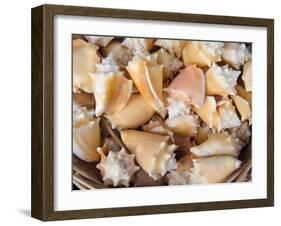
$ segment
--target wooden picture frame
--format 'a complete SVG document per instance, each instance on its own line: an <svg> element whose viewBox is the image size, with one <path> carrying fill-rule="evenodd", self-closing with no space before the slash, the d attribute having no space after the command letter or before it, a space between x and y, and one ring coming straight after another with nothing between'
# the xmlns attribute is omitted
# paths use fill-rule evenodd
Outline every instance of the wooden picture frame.
<svg viewBox="0 0 281 226"><path fill-rule="evenodd" d="M32 217L45 221L56 220L107 217L152 214L157 214L194 211L258 207L274 206L274 19L269 19L206 15L175 13L144 11L102 8L50 5L43 5L32 9L32 123L32 199L31 203L32 208L31 213ZM54 211L54 155L53 150L54 140L53 136L54 126L54 76L53 72L54 64L54 15L88 16L149 20L199 23L225 25L233 25L263 27L267 29L267 198L263 199L255 199L231 201L208 202L164 205L114 208L90 209L63 211Z"/></svg>

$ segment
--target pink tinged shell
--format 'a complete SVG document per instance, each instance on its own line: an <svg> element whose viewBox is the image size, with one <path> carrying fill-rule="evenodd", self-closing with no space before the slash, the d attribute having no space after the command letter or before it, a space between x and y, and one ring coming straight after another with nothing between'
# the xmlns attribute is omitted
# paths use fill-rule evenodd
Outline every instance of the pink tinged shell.
<svg viewBox="0 0 281 226"><path fill-rule="evenodd" d="M167 91L171 97L182 100L183 102L192 104L196 107L200 107L204 104L205 96L205 76L203 71L199 68L194 65L190 65L181 71L178 76L174 79L167 89Z"/></svg>

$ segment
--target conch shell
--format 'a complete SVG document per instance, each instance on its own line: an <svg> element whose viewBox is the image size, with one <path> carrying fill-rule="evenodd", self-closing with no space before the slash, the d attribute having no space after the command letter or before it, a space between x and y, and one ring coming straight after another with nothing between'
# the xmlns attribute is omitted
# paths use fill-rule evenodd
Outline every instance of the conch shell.
<svg viewBox="0 0 281 226"><path fill-rule="evenodd" d="M179 70L183 65L182 61L181 61L177 58L176 58L172 55L168 53L162 48L160 48L160 49L152 54L157 54L157 63L160 65L164 65L163 72L163 76L164 76L163 80L165 80L169 78L179 71Z"/></svg>
<svg viewBox="0 0 281 226"><path fill-rule="evenodd" d="M241 149L245 146L250 143L251 135L251 133L249 125L247 121L244 121L241 125L240 127L233 128L229 130L229 134L237 141Z"/></svg>
<svg viewBox="0 0 281 226"><path fill-rule="evenodd" d="M246 91L251 92L252 90L252 62L253 61L249 60L244 64L243 70L242 79L244 82L244 86L245 84Z"/></svg>
<svg viewBox="0 0 281 226"><path fill-rule="evenodd" d="M216 183L221 183L233 172L241 166L241 161L240 161L234 157L230 156L212 156L214 157L210 157L195 159L193 159L193 163L194 167L192 169L190 184L195 184Z"/></svg>
<svg viewBox="0 0 281 226"><path fill-rule="evenodd" d="M128 64L128 62L132 59L133 55L132 52L125 46L121 44L123 43L117 40L113 40L105 47L101 49L101 52L104 57L112 57L121 68L125 68Z"/></svg>
<svg viewBox="0 0 281 226"><path fill-rule="evenodd" d="M186 45L189 42L182 40L175 40L161 39L157 39L154 44L154 45L159 46L165 49L171 54L177 58L180 58L182 54L182 50Z"/></svg>
<svg viewBox="0 0 281 226"><path fill-rule="evenodd" d="M207 140L208 140L209 134L209 126L204 123L203 122L204 126L203 124L202 126L198 128L198 131L194 139L195 139L197 145L201 144Z"/></svg>
<svg viewBox="0 0 281 226"><path fill-rule="evenodd" d="M122 110L126 105L128 101L131 94L133 85L132 81L125 78L116 63L112 58L105 58L101 64L97 64L97 68L96 72L91 74L92 80L92 85L96 103L96 108L95 112L96 116L100 116L101 114L105 112L108 114L112 114L113 112Z"/></svg>
<svg viewBox="0 0 281 226"><path fill-rule="evenodd" d="M122 45L126 46L129 49L135 54L136 52L143 51L149 52L153 47L154 39L146 38L127 38L123 41Z"/></svg>
<svg viewBox="0 0 281 226"><path fill-rule="evenodd" d="M144 124L145 123L154 115L155 111L144 99L140 94L132 94L127 104L122 110L118 111L115 112L110 115L107 116L113 127L124 128L132 128L130 129L136 128Z"/></svg>
<svg viewBox="0 0 281 226"><path fill-rule="evenodd" d="M93 112L88 110L84 107L80 107L75 103L73 103L73 153L83 160L88 162L95 161L99 160L100 156L97 152L97 148L99 147L100 143L100 130L99 123L100 119L95 119L93 116Z"/></svg>
<svg viewBox="0 0 281 226"><path fill-rule="evenodd" d="M244 99L247 100L251 107L252 103L252 94L251 92L247 92L241 85L237 85L235 88L239 96L240 96Z"/></svg>
<svg viewBox="0 0 281 226"><path fill-rule="evenodd" d="M166 110L165 106L163 102L162 92L163 80L163 65L158 65L156 59L155 55L148 55L142 58L143 57L136 56L128 63L127 69L136 86L147 103L150 105L163 117L166 115Z"/></svg>
<svg viewBox="0 0 281 226"><path fill-rule="evenodd" d="M222 57L225 62L226 62L236 69L240 69L241 66L252 57L249 51L244 43L240 44L241 43L226 43L224 46Z"/></svg>
<svg viewBox="0 0 281 226"><path fill-rule="evenodd" d="M105 36L84 36L88 41L99 46L104 47L108 45L114 38L113 37Z"/></svg>
<svg viewBox="0 0 281 226"><path fill-rule="evenodd" d="M174 118L178 116L186 115L190 113L190 105L179 100L169 97L167 97L167 101L168 105L167 106L168 114L168 118Z"/></svg>
<svg viewBox="0 0 281 226"><path fill-rule="evenodd" d="M174 152L176 148L176 145L168 145L168 136L163 136L156 134L144 132L133 130L122 130L121 133L121 137L123 141L126 146L131 152L135 154L137 162L147 174L155 180L159 179L167 173L167 172L177 168L177 165Z"/></svg>
<svg viewBox="0 0 281 226"><path fill-rule="evenodd" d="M90 73L91 73L95 72L96 68L96 63L100 63L100 58L97 53L98 48L99 47L94 44L86 42L80 39L75 39L77 40L73 40L73 91L76 93L80 89L88 93L92 93L92 89Z"/></svg>
<svg viewBox="0 0 281 226"><path fill-rule="evenodd" d="M193 163L192 160L191 155L187 155L183 157L178 161L178 167L177 169L172 171L167 174L168 182L169 185L187 185L190 179L191 168L193 167Z"/></svg>
<svg viewBox="0 0 281 226"><path fill-rule="evenodd" d="M236 140L225 132L223 133L218 133L213 135L208 138L208 140L197 146L195 146L191 147L190 151L195 155L198 157L207 157L217 155L230 155L236 157L238 156L240 149L240 148Z"/></svg>
<svg viewBox="0 0 281 226"><path fill-rule="evenodd" d="M199 66L200 67L210 67L212 63L221 61L221 57L224 43L220 42L208 42L194 41L190 41L183 50L182 55L183 53L183 57L184 65L187 66L191 64L195 64Z"/></svg>
<svg viewBox="0 0 281 226"><path fill-rule="evenodd" d="M200 107L204 104L205 94L205 76L203 71L199 68L194 65L190 65L181 71L177 77L176 76L166 90L169 94L169 95L175 99L178 99L185 103L187 103L191 104L196 107Z"/></svg>
<svg viewBox="0 0 281 226"><path fill-rule="evenodd" d="M140 167L136 166L134 162L134 159L135 155L126 153L125 149L123 148L119 151L117 152L109 151L107 156L104 155L102 148L98 148L98 151L101 156L101 160L99 164L96 166L101 172L103 181L104 181L106 185L113 185L114 187L122 185L128 188L130 180L134 173L140 169Z"/></svg>
<svg viewBox="0 0 281 226"><path fill-rule="evenodd" d="M227 66L229 65L225 65L221 67L215 64L213 64L211 68L206 72L206 94L209 95L220 95L222 96L233 95L236 93L235 86L237 83L237 79L241 71L237 71L232 69Z"/></svg>
<svg viewBox="0 0 281 226"><path fill-rule="evenodd" d="M231 97L234 102L241 117L241 121L245 121L246 120L251 119L251 109L249 104L247 100L244 99L238 95L233 95L235 96L231 96Z"/></svg>

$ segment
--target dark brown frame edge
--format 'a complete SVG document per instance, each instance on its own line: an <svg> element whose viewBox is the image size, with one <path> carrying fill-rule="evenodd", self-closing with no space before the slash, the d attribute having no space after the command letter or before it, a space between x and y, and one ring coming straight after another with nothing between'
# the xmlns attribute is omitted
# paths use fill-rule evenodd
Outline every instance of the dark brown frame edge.
<svg viewBox="0 0 281 226"><path fill-rule="evenodd" d="M32 217L45 221L56 220L108 217L151 214L156 214L195 211L258 207L274 206L274 19L236 17L161 12L130 10L54 5L42 5L32 9L32 141L32 188L31 213ZM53 24L55 15L64 15L87 16L151 20L203 23L233 25L264 27L267 28L267 110L267 198L263 199L230 201L164 205L98 209L82 210L60 211L54 211L53 170L53 125L54 121L53 116L53 41Z"/></svg>

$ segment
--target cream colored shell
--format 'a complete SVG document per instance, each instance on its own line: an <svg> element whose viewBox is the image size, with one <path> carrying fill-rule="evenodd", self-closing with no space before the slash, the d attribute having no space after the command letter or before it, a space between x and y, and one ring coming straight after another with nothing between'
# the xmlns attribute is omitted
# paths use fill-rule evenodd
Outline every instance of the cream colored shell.
<svg viewBox="0 0 281 226"><path fill-rule="evenodd" d="M100 143L100 130L99 123L100 119L95 119L93 116L93 112L81 107L74 103L73 106L73 153L83 160L88 162L95 161L99 160L100 156L97 152L97 148L99 147Z"/></svg>
<svg viewBox="0 0 281 226"><path fill-rule="evenodd" d="M210 67L212 63L221 61L221 57L224 43L220 42L207 42L193 41L189 41L185 48L184 48L182 53L183 57L184 65L187 66L191 64L195 64L199 66L200 67Z"/></svg>
<svg viewBox="0 0 281 226"><path fill-rule="evenodd" d="M96 68L96 64L100 62L100 58L97 53L98 48L99 47L94 44L90 43L88 43L80 39L73 40L73 90L76 94L79 90L80 89L88 93L92 93L92 87L90 73L91 73L95 72Z"/></svg>
<svg viewBox="0 0 281 226"><path fill-rule="evenodd" d="M193 161L194 166L192 169L190 184L195 184L216 183L221 183L233 172L241 166L241 161L240 161L234 157L230 156L212 156L214 157L210 157L195 159Z"/></svg>
<svg viewBox="0 0 281 226"><path fill-rule="evenodd" d="M251 92L252 90L252 60L248 60L244 65L243 70L242 79L244 82L245 87L247 92Z"/></svg>
<svg viewBox="0 0 281 226"><path fill-rule="evenodd" d="M154 40L155 39L141 38L127 38L123 41L122 45L126 46L129 49L135 54L137 52L147 51L147 52L151 50L153 46Z"/></svg>
<svg viewBox="0 0 281 226"><path fill-rule="evenodd" d="M114 38L113 37L105 36L84 36L88 41L99 46L104 47L108 45Z"/></svg>
<svg viewBox="0 0 281 226"><path fill-rule="evenodd" d="M136 155L136 160L141 167L149 176L155 180L159 179L167 173L167 172L177 168L177 166L174 152L176 148L176 145L168 145L168 137L156 134L139 131L133 130L122 130L121 133L121 137L124 143L131 152Z"/></svg>
<svg viewBox="0 0 281 226"><path fill-rule="evenodd" d="M171 54L177 58L179 58L181 57L183 48L186 46L187 42L188 41L180 40L175 40L161 39L157 39L154 44L154 45L159 46L165 49Z"/></svg>
<svg viewBox="0 0 281 226"><path fill-rule="evenodd" d="M127 69L136 86L143 97L147 103L151 106L163 117L166 115L166 110L165 106L163 102L162 92L163 84L163 65L158 65L155 56L148 55L144 57L135 56L128 64Z"/></svg>
<svg viewBox="0 0 281 226"><path fill-rule="evenodd" d="M247 101L238 95L234 95L236 96L231 96L231 97L234 102L241 117L241 121L250 120L251 120L251 109L249 104L248 101Z"/></svg>

